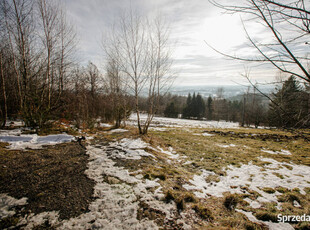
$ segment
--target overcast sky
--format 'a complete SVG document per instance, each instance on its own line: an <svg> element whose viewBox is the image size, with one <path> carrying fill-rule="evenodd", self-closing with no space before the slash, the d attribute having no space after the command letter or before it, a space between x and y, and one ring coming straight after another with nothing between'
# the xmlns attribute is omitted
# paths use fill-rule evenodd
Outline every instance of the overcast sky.
<svg viewBox="0 0 310 230"><path fill-rule="evenodd" d="M248 45L241 21L240 15L232 15L223 14L221 10L212 5L206 0L105 0L64 0L69 21L73 23L76 28L79 39L79 59L83 65L92 60L101 70L103 66L103 53L100 45L102 41L102 37L107 33L109 27L121 12L131 7L146 15L154 14L154 12L161 12L169 22L171 26L171 38L177 40L177 44L173 54L174 62L174 68L178 73L178 77L174 84L178 85L233 85L237 83L246 83L245 79L240 75L246 71L250 71L251 76L260 82L273 81L278 72L269 65L259 66L233 60L228 60L211 49L205 44L204 40L220 51L231 54L251 54L252 50ZM248 23L249 32L253 37L264 36L264 33L258 25Z"/></svg>

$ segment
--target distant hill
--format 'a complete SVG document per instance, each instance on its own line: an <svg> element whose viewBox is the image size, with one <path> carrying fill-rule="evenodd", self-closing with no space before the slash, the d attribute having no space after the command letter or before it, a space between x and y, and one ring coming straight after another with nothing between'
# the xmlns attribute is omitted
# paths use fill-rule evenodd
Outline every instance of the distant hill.
<svg viewBox="0 0 310 230"><path fill-rule="evenodd" d="M181 96L187 96L189 92L190 93L193 94L194 92L198 93L198 92L204 97L208 97L210 94L212 97L216 96L219 88L223 88L223 97L232 100L238 100L238 98L248 90L248 87L236 85L230 85L232 86L227 85L225 86L217 85L211 86L206 85L204 86L176 86L172 87L169 91L171 94L175 94ZM259 87L261 91L268 94L272 92L274 88L274 86L269 85L267 86L263 86ZM253 92L251 89L249 93Z"/></svg>

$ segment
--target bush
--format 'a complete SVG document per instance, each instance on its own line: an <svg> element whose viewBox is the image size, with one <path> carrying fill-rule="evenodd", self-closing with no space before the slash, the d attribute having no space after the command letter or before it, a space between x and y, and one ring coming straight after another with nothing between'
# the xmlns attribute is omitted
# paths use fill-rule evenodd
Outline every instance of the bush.
<svg viewBox="0 0 310 230"><path fill-rule="evenodd" d="M207 208L200 205L195 205L193 208L198 215L203 219L210 221L214 220L214 218L212 212Z"/></svg>
<svg viewBox="0 0 310 230"><path fill-rule="evenodd" d="M235 195L230 195L226 196L223 203L225 207L229 210L233 210L237 205L239 201L238 197Z"/></svg>

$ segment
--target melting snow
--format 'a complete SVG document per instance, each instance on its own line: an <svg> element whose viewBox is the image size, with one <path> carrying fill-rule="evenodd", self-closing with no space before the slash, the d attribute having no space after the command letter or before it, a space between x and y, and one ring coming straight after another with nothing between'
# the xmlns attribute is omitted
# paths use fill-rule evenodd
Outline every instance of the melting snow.
<svg viewBox="0 0 310 230"><path fill-rule="evenodd" d="M286 150L276 151L274 151L263 149L260 151L265 152L271 154L277 154L288 155L292 155L290 151Z"/></svg>
<svg viewBox="0 0 310 230"><path fill-rule="evenodd" d="M157 127L150 127L149 130L156 131L167 131L167 128Z"/></svg>
<svg viewBox="0 0 310 230"><path fill-rule="evenodd" d="M294 229L290 224L286 223L281 223L283 222L278 223L274 223L269 221L262 221L257 219L252 213L253 212L247 212L242 210L236 209L236 211L241 213L245 215L251 222L261 223L267 225L269 228L269 230L294 230Z"/></svg>
<svg viewBox="0 0 310 230"><path fill-rule="evenodd" d="M41 224L43 219L47 219L59 229L159 229L153 220L144 219L139 221L137 215L140 201L146 202L152 209L156 209L160 212L165 213L167 219L171 218L172 213L176 211L175 204L167 204L162 200L164 196L160 184L155 180L143 180L141 176L132 176L127 170L122 167L116 167L115 163L111 157L113 148L125 150L129 147L129 150L140 150L148 145L141 140L124 139L119 142L112 143L108 146L97 147L91 146L87 146L87 153L91 157L86 172L89 178L93 179L96 183L93 196L97 198L89 206L89 212L68 220L59 221L57 212L42 213L37 215L32 215L20 223L27 223L26 229ZM114 177L121 181L117 184L109 184L104 181L104 175ZM154 193L147 189L154 188Z"/></svg>
<svg viewBox="0 0 310 230"><path fill-rule="evenodd" d="M19 225L25 225L27 226L22 228L26 230L30 230L37 226L44 224L47 220L48 221L50 225L54 225L58 223L59 213L58 211L52 211L50 212L43 212L36 215L32 213L31 214L24 217L18 224Z"/></svg>
<svg viewBox="0 0 310 230"><path fill-rule="evenodd" d="M39 136L36 134L22 135L18 134L16 135L12 135L12 133L9 133L9 135L0 135L0 141L2 142L6 142L10 143L9 149L20 150L22 150L26 148L37 149L41 148L44 145L53 145L55 144L69 142L73 140L74 138L73 136L65 134L52 135L44 136Z"/></svg>
<svg viewBox="0 0 310 230"><path fill-rule="evenodd" d="M10 127L11 125L11 127L14 126L12 127L17 126L23 126L26 124L22 121L7 121L5 125L6 127Z"/></svg>
<svg viewBox="0 0 310 230"><path fill-rule="evenodd" d="M121 128L117 129L114 129L108 132L109 133L117 133L128 132L128 130L124 129L119 129Z"/></svg>
<svg viewBox="0 0 310 230"><path fill-rule="evenodd" d="M192 134L195 135L200 136L200 135L209 137L214 136L216 135L214 134L212 134L204 132L205 133L196 133Z"/></svg>
<svg viewBox="0 0 310 230"><path fill-rule="evenodd" d="M218 146L223 148L236 147L236 145L232 144L226 145L218 144Z"/></svg>
<svg viewBox="0 0 310 230"><path fill-rule="evenodd" d="M230 122L222 121L206 121L196 120L180 119L174 118L158 117L154 117L151 124L151 127L158 127L156 126L165 127L178 127L182 128L186 127L207 128L239 128L239 123ZM132 113L128 121L128 124L135 125L137 124L137 115ZM147 114L140 114L140 118L143 123L147 118Z"/></svg>
<svg viewBox="0 0 310 230"><path fill-rule="evenodd" d="M179 158L179 154L175 154L175 152L171 146L170 148L169 146L168 151L164 150L160 147L158 146L157 148L163 153L167 155L168 155L168 157L172 159L176 159Z"/></svg>
<svg viewBox="0 0 310 230"><path fill-rule="evenodd" d="M131 139L125 138L118 142L114 142L110 143L109 147L111 148L110 155L113 158L121 158L126 159L137 160L141 159L141 156L147 157L149 156L154 157L153 155L145 151L144 149L149 146L149 145L140 139Z"/></svg>
<svg viewBox="0 0 310 230"><path fill-rule="evenodd" d="M17 136L21 135L22 131L22 129L20 128L16 129L8 130L0 130L0 135L4 135L6 136L11 135L15 135Z"/></svg>
<svg viewBox="0 0 310 230"><path fill-rule="evenodd" d="M248 201L252 207L259 207L258 203L267 202L271 202L273 201L279 204L276 196L281 193L276 192L272 194L267 193L262 190L263 187L275 188L281 186L290 189L299 188L301 193L305 194L304 188L310 187L307 180L310 173L310 167L308 166L284 163L281 163L273 159L267 158L260 158L260 160L271 163L264 166L264 171L261 171L262 167L257 166L250 163L246 165L243 165L239 168L230 165L226 171L227 176L220 176L220 182L212 182L208 183L205 179L210 175L214 175L214 173L209 171L203 170L201 175L194 175L193 179L189 181L191 184L186 184L182 186L189 190L196 190L194 195L203 198L210 196L222 197L224 192L239 193L247 193L242 187L246 186L250 189L259 193L260 197L255 201ZM283 166L284 164L292 167L292 171ZM275 175L275 174L279 174L283 176L283 179Z"/></svg>
<svg viewBox="0 0 310 230"><path fill-rule="evenodd" d="M101 124L98 126L103 127L109 128L113 126L110 124L104 123L100 123Z"/></svg>
<svg viewBox="0 0 310 230"><path fill-rule="evenodd" d="M16 199L6 194L0 194L0 220L7 217L13 216L15 213L15 211L13 210L15 206L21 206L26 204L27 202L27 198Z"/></svg>
<svg viewBox="0 0 310 230"><path fill-rule="evenodd" d="M216 136L214 134L206 133L206 132L201 135L205 136Z"/></svg>

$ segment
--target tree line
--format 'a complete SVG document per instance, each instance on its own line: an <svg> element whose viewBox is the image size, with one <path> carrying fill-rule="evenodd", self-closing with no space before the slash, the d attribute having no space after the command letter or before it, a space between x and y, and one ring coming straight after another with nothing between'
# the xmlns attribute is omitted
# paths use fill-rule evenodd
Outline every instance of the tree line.
<svg viewBox="0 0 310 230"><path fill-rule="evenodd" d="M44 0L3 0L0 4L0 71L1 77L0 110L2 125L3 127L9 119L22 119L26 126L39 128L47 126L54 120L62 118L73 121L77 127L93 127L99 117L102 121L114 122L115 127L119 127L132 111L136 113L139 133L145 134L160 104L159 99L169 85L172 77L170 70L172 63L170 56L172 47L169 37L170 32L164 20L158 16L147 18L140 15L132 10L124 13L116 21L109 34L102 41L102 54L105 58L104 74L100 72L96 65L90 62L86 67L80 66L75 58L78 50L76 33L73 27L66 18L66 14L60 2ZM148 115L146 121L141 121L140 117L142 90L147 90L147 107L145 111Z"/></svg>
<svg viewBox="0 0 310 230"><path fill-rule="evenodd" d="M241 96L239 100L229 100L222 97L222 92L215 96L211 96L204 98L199 94L188 95L181 100L179 96L171 96L163 112L164 116L174 118L179 117L187 119L216 120L214 121L224 120L234 122L239 122L241 126L253 126L257 127L260 125L283 128L310 128L310 96L308 84L302 84L293 76L292 76L276 87L274 91L267 98L256 91L255 87L250 88Z"/></svg>
<svg viewBox="0 0 310 230"><path fill-rule="evenodd" d="M91 61L86 67L80 66L75 58L77 54L77 38L74 28L66 18L66 13L60 2L44 0L1 0L0 6L0 111L2 126L9 120L18 118L23 120L27 126L39 128L47 126L54 120L64 118L74 122L77 127L93 127L99 118L106 122L114 122L116 128L125 122L132 110L136 114L139 133L145 134L155 114L163 114L170 117L178 117L181 113L183 118L236 121L243 125L257 125L264 124L280 127L309 127L310 114L309 75L304 63L310 59L297 57L288 48L286 58L294 59L283 63L296 64L303 73L284 71L290 68L278 69L292 76L285 81L270 95L264 95L270 103L266 104L257 87L250 89L243 95L241 100L230 101L222 97L221 92L216 96L204 98L198 93L185 97L166 95L174 75L171 71L172 62L171 55L172 44L169 27L161 17L144 18L132 10L121 15L102 42L102 53L106 60L103 74ZM283 12L278 10L283 8L288 11L284 16L290 20L295 18L302 22L309 22L308 17L309 13L302 4L292 8L266 0L263 5L257 4L258 0L250 2L254 7L247 9L260 12L264 21L271 31L278 31L272 26L281 23L273 18L264 18L264 12L272 12L274 16ZM256 61L268 61L274 63L276 67L281 67L281 60L269 58L265 53L265 60L252 60ZM284 41L276 32L275 36L282 47L287 48L286 44L292 40ZM305 23L300 25L301 31L308 32L309 23ZM147 119L142 121L140 117L141 110L147 114ZM298 17L294 14L300 13Z"/></svg>

